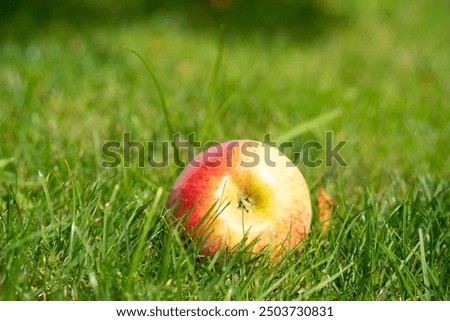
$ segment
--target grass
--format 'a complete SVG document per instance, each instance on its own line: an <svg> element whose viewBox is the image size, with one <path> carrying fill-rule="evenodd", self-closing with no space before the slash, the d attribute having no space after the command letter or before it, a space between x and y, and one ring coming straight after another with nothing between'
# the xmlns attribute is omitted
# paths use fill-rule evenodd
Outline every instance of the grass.
<svg viewBox="0 0 450 321"><path fill-rule="evenodd" d="M3 23L0 44L0 253L0 299L9 300L449 300L450 227L449 152L450 131L448 42L445 30L450 29L445 2L380 1L372 4L353 1L319 2L313 24L263 25L222 12L201 11L195 6L162 7L148 14L114 11L104 24L87 18L80 24L54 15L39 24L31 12L20 10ZM103 142L122 139L123 132L130 132L133 140L161 142L168 139L168 118L173 129L206 140L220 141L240 137L262 140L267 132L274 138L292 139L297 147L312 139L324 143L325 131L332 131L336 140L349 140L341 152L349 167L308 167L298 164L310 187L315 215L312 230L301 253L289 253L279 262L270 262L264 254L249 258L243 251L234 256L198 257L198 248L165 223L164 201L180 169L172 165L164 168L138 167L133 161L130 167L101 168ZM326 238L317 220L316 199L318 184L323 177L337 204ZM159 84L157 88L142 62L123 47L135 50L149 63ZM160 93L166 98L167 118L162 111ZM225 25L222 51L219 23Z"/></svg>

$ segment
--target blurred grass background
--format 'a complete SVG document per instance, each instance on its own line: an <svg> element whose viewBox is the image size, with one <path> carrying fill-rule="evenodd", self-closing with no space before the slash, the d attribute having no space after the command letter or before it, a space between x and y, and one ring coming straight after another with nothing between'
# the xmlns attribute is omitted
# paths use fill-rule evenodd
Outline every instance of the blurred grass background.
<svg viewBox="0 0 450 321"><path fill-rule="evenodd" d="M47 226L51 212L61 222L76 208L106 211L105 204L113 204L112 214L128 216L126 206L140 206L154 197L159 186L166 195L178 171L173 168L101 168L101 145L108 140L121 140L123 132L130 132L133 140L160 142L169 138L154 84L142 64L123 47L135 49L152 65L165 93L173 125L183 134L197 132L204 122L212 122L205 139L220 141L236 138L262 139L267 132L277 137L308 120L339 108L343 112L338 118L295 139L296 147L309 140L324 141L326 131L333 131L336 140L348 140L341 154L349 167L310 168L300 165L314 195L319 180L325 175L331 192L342 202L363 209L368 203L368 190L376 205L402 200L418 179L432 182L426 189L448 193L450 125L449 7L447 1L415 1L265 0L157 1L135 0L118 3L106 0L48 1L21 0L0 3L0 167L1 211L3 226L0 291L7 298L36 298L48 286L51 274L27 284L27 269L10 263L11 254L18 249L33 270L32 258L41 257L33 246L23 248L15 242L28 233L35 246L42 234L32 234L34 224ZM204 117L222 28L224 47L213 110L230 103L217 123ZM55 298L122 298L119 292L70 296L58 287ZM16 237L11 236L11 221L17 224ZM37 283L22 292L18 289L33 282ZM56 244L64 249L66 242L59 238ZM86 230L86 237L95 241L95 235ZM51 247L56 256L65 251ZM383 198L392 192L396 195L391 200ZM448 225L448 212L442 219ZM128 268L124 262L121 273Z"/></svg>
<svg viewBox="0 0 450 321"><path fill-rule="evenodd" d="M278 135L310 118L338 107L344 111L342 117L327 128L351 142L345 147L345 156L352 170L362 169L370 181L384 171L409 175L420 173L448 174L449 157L447 152L450 133L448 99L448 8L444 1L406 3L383 1L367 4L344 1L203 1L170 1L164 2L136 0L118 5L107 1L22 1L2 8L1 40L2 114L2 153L4 158L29 154L24 148L40 145L43 153L54 151L57 159L72 159L74 167L82 158L67 153L88 150L87 157L98 157L94 142L115 139L124 131L132 131L135 138L145 140L161 138L162 117L153 85L139 62L122 47L136 49L153 65L169 100L172 116L181 132L195 131L202 117L213 65L217 50L220 25L225 27L225 49L217 96L217 105L234 95L230 106L210 138L217 140L239 137L261 138L267 132ZM26 168L41 168L48 157L30 157ZM302 139L323 139L324 130L320 127L313 137L306 136Z"/></svg>

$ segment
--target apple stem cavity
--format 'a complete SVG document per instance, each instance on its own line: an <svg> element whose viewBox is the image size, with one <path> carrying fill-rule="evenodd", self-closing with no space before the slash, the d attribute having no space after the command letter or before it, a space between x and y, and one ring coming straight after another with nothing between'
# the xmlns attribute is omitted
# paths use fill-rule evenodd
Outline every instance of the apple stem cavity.
<svg viewBox="0 0 450 321"><path fill-rule="evenodd" d="M251 198L247 195L246 196L245 194L239 197L238 206L238 207L236 208L241 209L248 213L249 212L253 209L253 202Z"/></svg>

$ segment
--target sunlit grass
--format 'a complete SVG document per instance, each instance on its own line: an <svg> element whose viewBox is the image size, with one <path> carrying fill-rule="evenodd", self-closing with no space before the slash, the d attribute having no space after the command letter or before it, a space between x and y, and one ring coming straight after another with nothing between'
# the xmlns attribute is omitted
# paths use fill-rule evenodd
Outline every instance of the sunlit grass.
<svg viewBox="0 0 450 321"><path fill-rule="evenodd" d="M0 299L44 300L99 299L206 300L297 300L449 300L449 270L450 208L448 143L450 139L449 110L448 42L443 31L449 24L443 4L425 2L393 4L381 1L379 6L347 2L327 9L345 17L345 23L329 22L321 32L304 40L295 33L278 31L269 36L265 28L247 26L244 31L225 27L222 37L218 24L197 25L177 10L163 11L126 23L85 26L78 29L62 20L47 24L26 38L3 37L0 44L0 236ZM134 161L129 168L101 168L103 142L121 139L126 131L137 141L166 141L178 130L186 137L193 132L202 143L239 138L262 140L267 132L278 142L292 139L297 149L312 139L324 143L326 131L332 131L336 140L349 140L341 152L349 167L308 167L298 164L310 187L315 216L318 182L324 177L327 189L337 202L326 238L316 219L301 252L290 253L280 261L271 261L265 253L251 258L243 251L231 256L201 257L198 248L166 222L165 200L180 168L173 165L163 168L138 168ZM143 63L124 48L135 50L150 65L157 86Z"/></svg>

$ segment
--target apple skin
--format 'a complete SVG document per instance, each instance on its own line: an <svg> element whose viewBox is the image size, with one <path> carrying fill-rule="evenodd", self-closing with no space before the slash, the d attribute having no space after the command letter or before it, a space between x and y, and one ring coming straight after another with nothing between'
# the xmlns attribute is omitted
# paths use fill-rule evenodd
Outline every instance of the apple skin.
<svg viewBox="0 0 450 321"><path fill-rule="evenodd" d="M233 140L209 148L196 156L186 167L174 183L166 205L168 209L172 209L174 217L180 219L185 231L195 240L203 239L201 245L201 254L213 255L220 249L235 250L245 236L247 244L253 241L252 252L258 252L270 245L270 254L277 254L282 250L291 249L301 242L310 230L311 218L311 202L308 187L301 172L290 160L277 149L263 143L249 140Z"/></svg>

